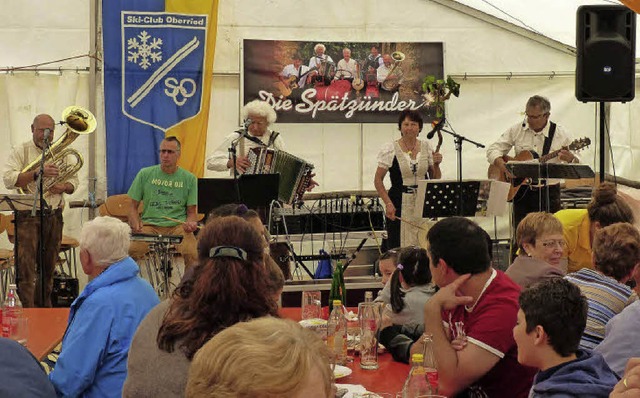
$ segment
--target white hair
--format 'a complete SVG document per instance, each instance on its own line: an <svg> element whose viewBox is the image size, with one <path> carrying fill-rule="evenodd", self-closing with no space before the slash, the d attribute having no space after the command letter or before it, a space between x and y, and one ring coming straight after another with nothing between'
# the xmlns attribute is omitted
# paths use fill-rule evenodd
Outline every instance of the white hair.
<svg viewBox="0 0 640 398"><path fill-rule="evenodd" d="M131 228L125 223L116 218L107 216L99 217L84 224L80 233L79 244L80 250L85 250L90 253L92 258L95 263L101 266L108 266L128 256L130 242Z"/></svg>
<svg viewBox="0 0 640 398"><path fill-rule="evenodd" d="M325 50L326 52L326 48L324 44L319 44L321 43L314 45L314 52L315 52L319 49L317 48L322 48L324 52Z"/></svg>
<svg viewBox="0 0 640 398"><path fill-rule="evenodd" d="M248 103L243 107L242 112L242 118L247 119L250 115L254 115L258 116L265 117L269 125L273 124L277 118L276 112L274 110L267 102L256 99Z"/></svg>

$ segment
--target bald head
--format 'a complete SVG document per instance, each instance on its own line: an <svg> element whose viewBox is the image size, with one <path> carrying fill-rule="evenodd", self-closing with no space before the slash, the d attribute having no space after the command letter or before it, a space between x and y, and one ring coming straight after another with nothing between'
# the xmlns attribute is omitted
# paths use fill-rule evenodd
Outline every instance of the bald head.
<svg viewBox="0 0 640 398"><path fill-rule="evenodd" d="M40 114L35 117L31 126L33 137L33 141L37 146L42 147L43 145L45 130L48 129L50 130L49 140L53 141L54 136L55 122L51 116L47 114Z"/></svg>

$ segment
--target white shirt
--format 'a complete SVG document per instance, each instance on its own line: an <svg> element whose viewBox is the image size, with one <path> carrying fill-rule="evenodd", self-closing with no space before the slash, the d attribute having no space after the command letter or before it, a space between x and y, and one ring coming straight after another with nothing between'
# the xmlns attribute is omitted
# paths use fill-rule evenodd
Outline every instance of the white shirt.
<svg viewBox="0 0 640 398"><path fill-rule="evenodd" d="M549 133L550 124L549 121L541 131L537 133L532 130L526 122L523 128L523 122L514 125L501 135L498 140L488 147L486 154L487 160L491 165L497 158L509 153L514 147L516 155L525 150L534 151L539 155L542 155L543 148L545 139ZM553 141L552 141L549 152L561 149L562 147L567 146L574 140L561 125L556 125L556 129ZM560 163L560 159L556 157L548 161L550 163Z"/></svg>
<svg viewBox="0 0 640 398"><path fill-rule="evenodd" d="M357 64L354 59L350 58L348 62L344 59L342 59L338 62L336 75L335 76L335 80L343 77L352 79L356 77L357 73Z"/></svg>
<svg viewBox="0 0 640 398"><path fill-rule="evenodd" d="M38 158L42 155L42 150L36 146L32 139L13 148L5 164L3 172L3 181L7 189L18 189L15 185L19 175L28 164ZM65 204L63 194L54 194L47 190L44 195L45 201L54 209L63 208ZM65 181L73 185L74 189L78 187L79 181L76 172ZM72 155L68 155L64 160L63 164L75 164L75 157ZM29 185L31 191L35 192L35 182L31 182Z"/></svg>
<svg viewBox="0 0 640 398"><path fill-rule="evenodd" d="M392 66L387 67L384 64L377 68L377 79L379 83L382 83L387 77L392 68Z"/></svg>
<svg viewBox="0 0 640 398"><path fill-rule="evenodd" d="M331 57L325 54L321 56L314 55L314 56L310 58L309 65L308 65L310 69L312 68L319 67L320 65L323 61L331 63L333 63L333 61Z"/></svg>
<svg viewBox="0 0 640 398"><path fill-rule="evenodd" d="M234 141L241 135L237 132L234 132L229 134L221 144L206 161L207 169L215 171L222 171L231 170L227 167L227 163L230 157L229 149ZM238 143L237 150L237 156L245 156L250 149L260 146L258 144L243 137L242 142ZM284 142L280 133L274 141L271 147L278 150L284 150ZM269 141L274 131L268 130L262 137L255 137L266 145Z"/></svg>
<svg viewBox="0 0 640 398"><path fill-rule="evenodd" d="M402 154L409 162L409 163L421 161L426 161L429 167L434 166L433 155L434 150L433 149L428 141L419 139L420 145L420 150L416 155L416 160L413 160L408 153L403 151ZM384 143L377 156L378 167L388 170L392 166L394 158L396 154L394 142Z"/></svg>
<svg viewBox="0 0 640 398"><path fill-rule="evenodd" d="M285 78L288 78L292 76L295 76L299 78L297 81L298 87L303 88L306 81L306 77L305 73L309 70L309 67L305 65L301 65L300 68L295 68L294 64L289 64L284 67L280 75ZM304 75L304 79L300 77Z"/></svg>

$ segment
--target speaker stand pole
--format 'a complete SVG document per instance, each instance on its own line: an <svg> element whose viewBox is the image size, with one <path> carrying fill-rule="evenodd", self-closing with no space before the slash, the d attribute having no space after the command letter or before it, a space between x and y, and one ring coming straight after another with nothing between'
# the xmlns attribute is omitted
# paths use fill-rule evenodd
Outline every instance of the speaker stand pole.
<svg viewBox="0 0 640 398"><path fill-rule="evenodd" d="M599 127L600 131L599 138L600 143L599 148L599 156L600 166L599 170L600 176L600 183L603 183L605 179L605 160L606 138L606 132L605 128L606 122L606 109L604 101L599 101Z"/></svg>

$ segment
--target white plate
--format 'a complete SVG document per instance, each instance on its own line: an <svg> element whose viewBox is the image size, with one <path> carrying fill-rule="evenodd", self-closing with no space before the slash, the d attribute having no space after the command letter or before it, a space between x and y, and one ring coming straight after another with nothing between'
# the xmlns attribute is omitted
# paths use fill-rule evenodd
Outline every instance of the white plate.
<svg viewBox="0 0 640 398"><path fill-rule="evenodd" d="M338 365L336 365L334 371L334 375L335 379L339 379L348 376L352 373L352 369L349 368L344 366Z"/></svg>

